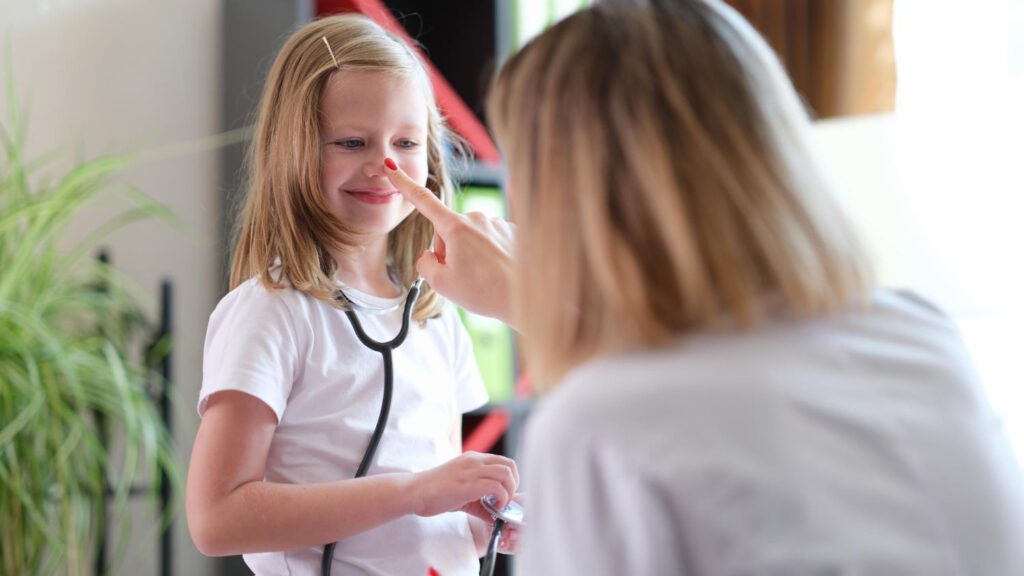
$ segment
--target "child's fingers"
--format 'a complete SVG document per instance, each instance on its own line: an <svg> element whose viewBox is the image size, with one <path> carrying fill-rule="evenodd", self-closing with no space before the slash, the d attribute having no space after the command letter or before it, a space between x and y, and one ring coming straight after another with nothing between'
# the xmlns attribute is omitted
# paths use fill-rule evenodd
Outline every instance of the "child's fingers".
<svg viewBox="0 0 1024 576"><path fill-rule="evenodd" d="M509 502L515 493L516 487L515 480L510 471L507 467L498 465L491 465L480 470L480 477L489 481L494 482L501 486L501 494L494 493L495 500L494 504L499 509L504 508Z"/></svg>
<svg viewBox="0 0 1024 576"><path fill-rule="evenodd" d="M519 484L519 475L515 461L511 458L505 456L494 454L486 453L480 455L489 465L507 468L513 480L513 489L510 493L515 494Z"/></svg>
<svg viewBox="0 0 1024 576"><path fill-rule="evenodd" d="M388 157L385 161L385 174L403 196L407 200L422 214L433 223L436 229L445 230L453 220L457 218L458 214L447 207L428 189L419 185L405 174L399 166Z"/></svg>
<svg viewBox="0 0 1024 576"><path fill-rule="evenodd" d="M481 479L480 489L479 493L492 496L494 506L500 510L506 505L510 498L510 494L504 484L495 479L489 478Z"/></svg>

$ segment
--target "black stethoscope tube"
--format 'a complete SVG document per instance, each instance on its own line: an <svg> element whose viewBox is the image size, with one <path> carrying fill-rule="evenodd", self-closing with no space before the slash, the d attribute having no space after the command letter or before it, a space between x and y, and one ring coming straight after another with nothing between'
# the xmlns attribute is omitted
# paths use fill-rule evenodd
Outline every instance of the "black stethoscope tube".
<svg viewBox="0 0 1024 576"><path fill-rule="evenodd" d="M393 387L393 370L392 351L402 344L408 333L413 308L419 296L421 281L417 280L411 287L407 296L403 312L401 329L395 337L387 342L378 342L367 335L361 325L347 298L339 290L339 299L349 302L350 306L345 312L360 342L369 349L379 352L382 356L384 367L384 390L380 413L374 431L354 478L359 478L365 476L372 461L384 431L390 410ZM336 541L325 545L322 557L321 572L323 576L330 576Z"/></svg>
<svg viewBox="0 0 1024 576"><path fill-rule="evenodd" d="M502 533L505 522L499 518L495 518L495 523L491 533L487 548L482 565L480 573L481 576L491 576L494 571L497 554L498 542Z"/></svg>

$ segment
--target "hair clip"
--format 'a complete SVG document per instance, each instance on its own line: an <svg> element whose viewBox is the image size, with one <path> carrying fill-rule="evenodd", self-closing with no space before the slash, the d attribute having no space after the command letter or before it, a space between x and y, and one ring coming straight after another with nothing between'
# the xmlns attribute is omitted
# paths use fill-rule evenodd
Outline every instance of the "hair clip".
<svg viewBox="0 0 1024 576"><path fill-rule="evenodd" d="M332 49L330 44L327 39L326 36L322 36L322 39L325 44L336 67L336 68L340 68L339 64Z"/></svg>

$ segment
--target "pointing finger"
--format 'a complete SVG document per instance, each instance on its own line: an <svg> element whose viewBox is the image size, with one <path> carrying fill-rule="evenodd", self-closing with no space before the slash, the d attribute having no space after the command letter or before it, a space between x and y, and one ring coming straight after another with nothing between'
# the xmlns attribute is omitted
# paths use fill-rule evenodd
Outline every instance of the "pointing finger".
<svg viewBox="0 0 1024 576"><path fill-rule="evenodd" d="M425 217L434 224L436 229L444 229L457 217L457 213L451 210L427 188L419 185L405 174L392 159L388 158L385 161L385 173L391 182L403 196L407 200Z"/></svg>

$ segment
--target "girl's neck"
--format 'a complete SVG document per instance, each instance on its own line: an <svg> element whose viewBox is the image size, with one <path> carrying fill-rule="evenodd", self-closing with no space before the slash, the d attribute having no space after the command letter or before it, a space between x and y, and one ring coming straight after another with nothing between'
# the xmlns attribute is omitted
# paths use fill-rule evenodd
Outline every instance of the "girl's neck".
<svg viewBox="0 0 1024 576"><path fill-rule="evenodd" d="M338 266L336 276L343 284L370 295L387 298L401 296L401 289L393 283L387 269L387 242L385 237L384 242L379 242L362 247L352 254L331 254Z"/></svg>

